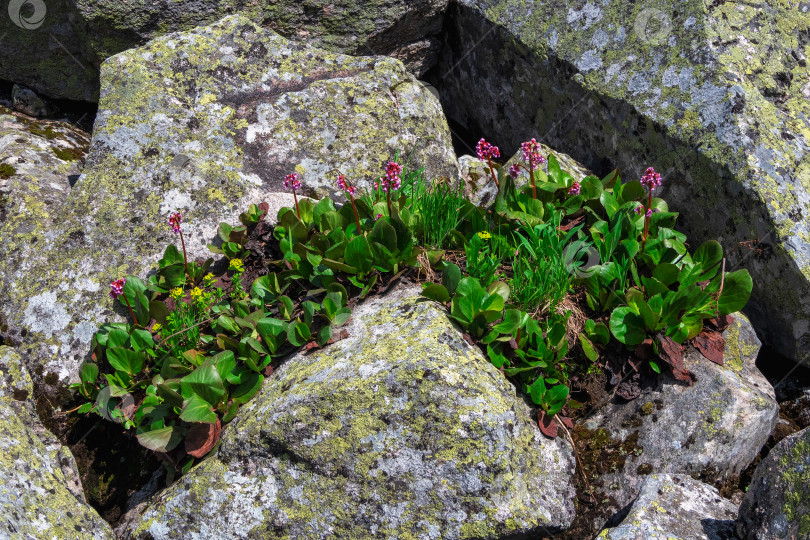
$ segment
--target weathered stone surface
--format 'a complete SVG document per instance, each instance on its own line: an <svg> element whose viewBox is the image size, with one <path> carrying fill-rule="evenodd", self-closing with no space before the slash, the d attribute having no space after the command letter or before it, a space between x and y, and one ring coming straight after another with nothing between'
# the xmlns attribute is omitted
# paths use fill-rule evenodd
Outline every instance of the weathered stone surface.
<svg viewBox="0 0 810 540"><path fill-rule="evenodd" d="M737 506L730 501L722 497L716 489L684 475L654 474L646 477L628 515L617 527L604 530L599 534L598 539L615 540L648 540L673 538L695 540L732 540L736 538L734 532L734 522L737 512Z"/></svg>
<svg viewBox="0 0 810 540"><path fill-rule="evenodd" d="M512 385L477 350L465 342L439 305L417 297L419 287L406 287L357 306L347 327L349 337L316 352L294 355L266 382L261 392L226 429L218 453L191 470L181 481L159 494L123 532L138 538L183 538L219 536L234 538L497 538L520 533L543 536L566 527L573 518L574 459L568 442L544 438Z"/></svg>
<svg viewBox="0 0 810 540"><path fill-rule="evenodd" d="M663 375L655 387L642 389L641 396L627 404L608 404L583 424L587 431L580 431L580 436L600 440L621 442L620 456L606 459L606 472L593 484L599 501L608 501L601 506L606 518L633 500L646 474L659 473L702 475L711 479L734 479L751 463L767 440L777 421L778 409L771 386L754 364L760 344L744 316L735 313L736 319L723 334L726 341L725 365L720 366L708 360L690 346L683 365L697 377L693 386L687 386ZM605 521L596 524L598 529Z"/></svg>
<svg viewBox="0 0 810 540"><path fill-rule="evenodd" d="M35 117L45 117L55 113L56 109L49 101L36 94L33 90L23 86L15 84L12 89L12 105L14 109L24 114Z"/></svg>
<svg viewBox="0 0 810 540"><path fill-rule="evenodd" d="M810 87L806 59L810 51L810 8L807 2L756 1L749 3L656 0L649 2L563 0L551 2L527 2L523 0L460 0L449 9L445 46L434 84L440 89L448 116L470 130L509 150L532 136L570 155L601 175L618 166L626 179L639 178L648 165L665 174L661 194L680 215L682 225L693 243L718 238L725 248L729 268L747 267L754 278L753 301L745 311L768 344L787 356L802 361L810 352L810 157Z"/></svg>
<svg viewBox="0 0 810 540"><path fill-rule="evenodd" d="M10 347L0 346L0 456L0 536L11 538L114 538L112 529L86 502L79 482L75 462L69 450L61 445L39 422L33 410L33 387L32 382L19 356Z"/></svg>
<svg viewBox="0 0 810 540"><path fill-rule="evenodd" d="M306 193L332 194L338 168L361 187L383 174L386 160L400 152L426 168L428 176L458 176L449 133L439 102L408 73L399 61L378 57L359 58L336 55L294 43L235 15L209 27L156 40L147 47L119 54L104 64L101 103L85 168L64 206L49 219L23 221L26 213L18 206L19 217L6 216L5 230L15 232L15 247L36 242L36 249L22 250L0 258L4 286L0 294L0 313L7 327L2 336L24 346L31 370L57 373L59 380L75 379L96 327L114 316L107 283L128 273L142 276L159 257L168 242L176 241L165 222L167 214L178 209L184 214L186 245L192 257L209 255L206 245L214 240L219 221L234 222L250 203L270 202L273 219L282 201L276 194L286 173L302 172Z"/></svg>
<svg viewBox="0 0 810 540"><path fill-rule="evenodd" d="M486 206L494 202L498 191L490 171L488 164L473 156L462 156L458 159L462 177L464 181L465 194L475 205ZM541 153L547 157L551 154L555 156L562 170L572 175L575 179L579 180L594 173L566 154L554 150L541 142ZM525 164L522 158L522 151L518 150L503 166L508 170L509 166L513 164ZM528 173L522 170L516 181L516 186L521 187L528 182ZM547 172L547 165L544 165L544 172Z"/></svg>
<svg viewBox="0 0 810 540"><path fill-rule="evenodd" d="M758 466L739 510L737 529L739 536L745 540L791 539L806 540L810 537L810 428L806 428L779 442Z"/></svg>
<svg viewBox="0 0 810 540"><path fill-rule="evenodd" d="M5 36L0 54L0 78L24 84L51 97L90 101L97 101L99 93L99 64L109 57L175 31L186 31L215 22L225 16L239 13L286 36L337 52L359 55L391 55L403 60L411 72L421 76L437 62L440 45L439 35L448 0L402 0L346 1L331 3L293 0L150 0L135 2L115 0L13 0L9 6L9 17L0 17L0 36ZM12 16L19 11L23 18Z"/></svg>

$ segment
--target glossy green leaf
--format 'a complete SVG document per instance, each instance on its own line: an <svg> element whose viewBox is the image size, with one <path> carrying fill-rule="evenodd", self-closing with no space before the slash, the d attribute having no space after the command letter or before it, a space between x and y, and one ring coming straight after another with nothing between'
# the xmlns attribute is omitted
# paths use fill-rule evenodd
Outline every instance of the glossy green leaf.
<svg viewBox="0 0 810 540"><path fill-rule="evenodd" d="M750 274L747 269L743 269L725 274L722 292L720 296L718 304L719 314L724 315L731 314L741 310L747 303L752 292L753 284Z"/></svg>
<svg viewBox="0 0 810 540"><path fill-rule="evenodd" d="M646 333L644 321L641 316L637 314L629 307L619 307L613 310L610 320L610 329L615 338L619 341L629 346L640 344L646 337Z"/></svg>
<svg viewBox="0 0 810 540"><path fill-rule="evenodd" d="M217 417L211 405L197 394L192 394L191 398L186 401L180 415L180 419L187 422L216 423Z"/></svg>
<svg viewBox="0 0 810 540"><path fill-rule="evenodd" d="M176 448L182 440L184 434L181 428L174 426L171 426L143 432L136 435L139 443L143 446L151 450L158 452L168 452Z"/></svg>
<svg viewBox="0 0 810 540"><path fill-rule="evenodd" d="M142 371L145 358L144 352L137 352L126 348L118 347L107 348L107 359L111 366L118 371L121 371L133 377Z"/></svg>
<svg viewBox="0 0 810 540"><path fill-rule="evenodd" d="M204 364L193 371L181 379L181 387L186 388L191 392L196 393L206 401L212 404L217 405L226 394L222 379L214 365Z"/></svg>

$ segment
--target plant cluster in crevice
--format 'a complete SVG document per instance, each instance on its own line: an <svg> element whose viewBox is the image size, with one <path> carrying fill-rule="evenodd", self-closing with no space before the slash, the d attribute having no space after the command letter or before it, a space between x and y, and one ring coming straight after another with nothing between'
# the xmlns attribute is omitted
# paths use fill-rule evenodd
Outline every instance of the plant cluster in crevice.
<svg viewBox="0 0 810 540"><path fill-rule="evenodd" d="M426 180L421 169L407 171L393 160L373 188L362 193L341 174L336 179L347 200L339 207L330 197L318 201L296 197L303 180L297 175L286 176L284 186L296 194L294 207L280 209L275 227L267 224L267 205L251 206L236 226L220 224L217 245L208 247L223 260L187 261L180 213L173 213L168 220L182 247L169 244L150 279L128 276L111 284L111 296L127 308L131 321L105 324L93 338L92 360L83 364L76 389L85 401L79 413L95 412L134 431L140 444L160 454L172 473L185 470L216 448L222 427L255 395L282 359L302 348L319 348L344 336L352 305L368 295L384 291L404 275L424 275L422 296L443 303L468 338L537 405L539 426L548 437L573 427L567 416L580 405L570 397L571 380L587 374L606 371L628 400L639 377L666 372L688 385L693 377L683 365L683 347L691 340L714 361L723 362L718 337L730 314L744 307L753 285L746 269L727 272L720 244L709 241L690 254L683 235L674 229L677 214L652 193L662 180L651 168L640 179L623 183L617 170L602 179L590 176L578 180L562 170L553 155L543 156L534 138L523 145L524 163L507 169L496 164L498 149L481 140L478 151L499 189L490 208L475 207L446 179Z"/></svg>

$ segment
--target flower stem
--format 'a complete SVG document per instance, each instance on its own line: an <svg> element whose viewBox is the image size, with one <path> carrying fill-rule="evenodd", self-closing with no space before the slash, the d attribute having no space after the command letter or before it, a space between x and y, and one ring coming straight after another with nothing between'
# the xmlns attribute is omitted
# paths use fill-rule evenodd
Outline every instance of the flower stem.
<svg viewBox="0 0 810 540"><path fill-rule="evenodd" d="M533 197L535 199L537 199L536 191L535 176L534 172L535 170L533 165L532 163L531 168L530 175L532 183L532 187Z"/></svg>
<svg viewBox="0 0 810 540"><path fill-rule="evenodd" d="M362 229L361 229L358 215L355 204L354 196L350 193L350 199L352 207L356 222L358 236L362 233Z"/></svg>
<svg viewBox="0 0 810 540"><path fill-rule="evenodd" d="M641 251L643 251L645 246L648 235L649 228L649 224L652 217L647 215L651 207L652 194L652 190L649 190L648 199L648 204L645 210L645 225L642 243L641 247Z"/></svg>
<svg viewBox="0 0 810 540"><path fill-rule="evenodd" d="M297 216L299 219L300 221L301 217L298 201L297 196L295 189L293 189L293 193L294 197L296 210Z"/></svg>
<svg viewBox="0 0 810 540"><path fill-rule="evenodd" d="M496 188L499 188L499 183L497 179L497 176L494 169L492 162L491 156L488 157L488 162L491 174L496 185Z"/></svg>
<svg viewBox="0 0 810 540"><path fill-rule="evenodd" d="M386 192L387 198L387 206L389 215L389 219L392 215L391 205L390 196L390 192Z"/></svg>
<svg viewBox="0 0 810 540"><path fill-rule="evenodd" d="M129 310L131 316L135 324L138 325L140 324L136 317L128 299L126 295L123 295L126 304Z"/></svg>
<svg viewBox="0 0 810 540"><path fill-rule="evenodd" d="M186 250L184 242L184 239L182 231L179 231L183 253L184 261L184 266L186 275L190 280L191 276L189 274L188 267Z"/></svg>

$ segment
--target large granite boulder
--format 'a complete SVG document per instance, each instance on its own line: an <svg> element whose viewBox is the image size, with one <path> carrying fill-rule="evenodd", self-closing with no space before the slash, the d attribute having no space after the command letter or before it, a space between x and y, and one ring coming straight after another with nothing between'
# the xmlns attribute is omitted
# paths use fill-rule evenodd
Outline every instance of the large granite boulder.
<svg viewBox="0 0 810 540"><path fill-rule="evenodd" d="M790 358L803 361L810 353L810 151L810 88L806 60L810 52L810 8L807 2L758 1L751 3L656 0L649 2L563 0L550 2L525 2L521 0L459 0L448 10L444 49L434 84L440 89L448 116L475 134L510 150L532 136L568 154L601 175L618 166L626 179L639 178L648 165L665 174L661 194L681 216L681 223L695 246L708 239L720 239L728 258L727 268L748 267L755 283L752 300L746 311L765 342Z"/></svg>
<svg viewBox="0 0 810 540"><path fill-rule="evenodd" d="M515 387L472 346L467 343L440 306L419 296L419 287L402 287L384 297L371 299L354 308L346 338L323 349L290 357L225 430L217 453L190 471L184 478L127 517L123 534L139 538L187 538L216 536L234 538L501 538L511 535L547 535L567 527L573 518L575 461L569 444L562 439L548 440L540 433L530 409L515 393Z"/></svg>
<svg viewBox="0 0 810 540"><path fill-rule="evenodd" d="M109 57L175 31L184 31L215 22L225 16L239 13L290 38L298 38L310 44L338 52L357 55L381 54L394 56L405 62L411 72L421 76L437 62L440 44L439 35L448 0L392 0L324 2L302 2L298 0L152 0L133 2L109 0L9 0L8 11L0 16L0 40L4 41L0 54L0 78L24 84L50 97L97 102L99 91L99 64Z"/></svg>
<svg viewBox="0 0 810 540"><path fill-rule="evenodd" d="M5 218L4 230L17 231L19 251L4 249L0 262L4 284L0 296L0 315L4 322L3 337L21 345L33 374L55 373L61 381L77 379L77 368L88 353L90 340L98 325L114 317L107 284L129 272L143 276L174 238L165 220L169 212L180 211L184 214L185 241L191 257L209 257L206 245L213 241L219 221L234 222L250 203L271 202L270 217L275 218L279 206L292 204L291 196L278 196L285 173L301 172L307 195L334 193L337 168L362 187L383 174L386 162L398 152L426 168L428 176L458 176L458 168L440 103L396 60L380 57L347 57L296 44L237 15L213 25L155 40L146 47L119 54L103 64L101 103L85 168L58 212L30 222L22 202ZM28 180L46 198L51 188L45 177Z"/></svg>
<svg viewBox="0 0 810 540"><path fill-rule="evenodd" d="M737 524L737 532L743 540L759 540L786 539L805 540L810 539L810 428L807 428L780 441L757 467L748 490L740 507Z"/></svg>
<svg viewBox="0 0 810 540"><path fill-rule="evenodd" d="M737 505L722 497L716 489L693 479L686 475L656 475L647 476L642 485L638 496L623 521L616 527L603 530L596 538L602 540L648 540L670 538L697 540L735 540L734 523L737 512Z"/></svg>
<svg viewBox="0 0 810 540"><path fill-rule="evenodd" d="M636 497L647 475L657 473L686 474L705 478L709 481L735 479L755 458L767 440L777 421L779 410L771 385L754 365L760 345L748 321L739 313L723 334L726 344L724 365L720 366L708 360L696 350L690 348L684 359L685 366L697 379L691 387L663 375L655 386L642 389L640 397L628 403L609 403L575 429L581 445L580 454L587 469L600 476L592 484L600 504L594 525L598 530L612 514L622 509Z"/></svg>
<svg viewBox="0 0 810 540"><path fill-rule="evenodd" d="M80 483L75 461L69 449L63 446L41 424L34 411L32 382L18 354L8 346L0 346L0 437L0 526L0 536L7 538L50 538L115 539L112 529L86 502Z"/></svg>

